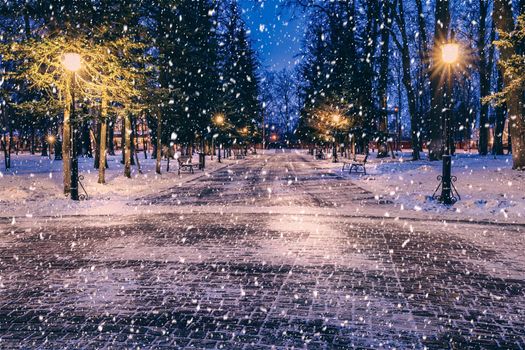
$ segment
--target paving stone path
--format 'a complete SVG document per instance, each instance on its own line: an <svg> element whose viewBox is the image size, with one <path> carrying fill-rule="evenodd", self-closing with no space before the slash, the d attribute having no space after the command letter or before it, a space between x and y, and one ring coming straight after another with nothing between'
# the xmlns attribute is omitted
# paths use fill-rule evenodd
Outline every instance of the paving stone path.
<svg viewBox="0 0 525 350"><path fill-rule="evenodd" d="M158 205L173 205L173 213L152 215L140 210L138 214L118 217L101 216L6 220L0 222L0 349L167 349L186 348L209 349L261 349L284 348L333 349L469 349L525 349L525 227L459 224L332 215L322 209L359 206L363 209L389 205L353 184L349 178L316 166L307 156L290 153L249 159L166 192L136 201L140 208ZM313 216L311 208L320 209Z"/></svg>

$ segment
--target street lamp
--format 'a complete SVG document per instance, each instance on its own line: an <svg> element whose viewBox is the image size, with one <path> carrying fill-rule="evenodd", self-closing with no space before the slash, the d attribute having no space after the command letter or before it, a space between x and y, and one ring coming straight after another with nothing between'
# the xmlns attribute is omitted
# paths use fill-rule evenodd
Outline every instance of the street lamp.
<svg viewBox="0 0 525 350"><path fill-rule="evenodd" d="M452 116L452 94L453 72L454 66L457 62L459 58L460 48L458 44L451 42L442 46L441 53L441 59L445 66L446 82L447 88L446 92L447 104L446 112L444 120L444 153L442 157L443 165L441 179L441 194L438 198L439 201L446 205L452 205L458 200L452 193L454 187L452 182L453 178L451 174L451 160L452 136L450 131Z"/></svg>
<svg viewBox="0 0 525 350"><path fill-rule="evenodd" d="M214 122L218 127L219 132L220 132L220 128L224 125L225 119L225 117L221 112L214 117ZM217 141L218 145L218 162L221 163L221 142L219 138L219 136Z"/></svg>
<svg viewBox="0 0 525 350"><path fill-rule="evenodd" d="M75 94L76 72L81 69L81 58L79 54L75 53L65 53L62 58L62 62L65 69L71 73L71 82L70 86L71 100L71 108L70 125L72 126L71 139L71 154L72 152L71 161L71 200L79 200L78 185L78 163L76 141L76 132L77 134L75 115Z"/></svg>
<svg viewBox="0 0 525 350"><path fill-rule="evenodd" d="M337 151L337 142L336 138L337 128L341 120L341 115L336 113L332 115L332 121L334 126L333 131L333 148L332 152L333 158L333 163L337 163L338 162Z"/></svg>
<svg viewBox="0 0 525 350"><path fill-rule="evenodd" d="M456 43L448 43L442 46L442 59L445 64L451 65L457 62L457 61L459 57L459 45Z"/></svg>
<svg viewBox="0 0 525 350"><path fill-rule="evenodd" d="M51 159L52 150L54 147L54 146L56 139L54 135L49 135L47 136L47 140L49 147L49 159Z"/></svg>
<svg viewBox="0 0 525 350"><path fill-rule="evenodd" d="M248 148L248 140L249 130L246 126L241 129L241 133L243 138L244 150L244 156L248 155L247 154Z"/></svg>

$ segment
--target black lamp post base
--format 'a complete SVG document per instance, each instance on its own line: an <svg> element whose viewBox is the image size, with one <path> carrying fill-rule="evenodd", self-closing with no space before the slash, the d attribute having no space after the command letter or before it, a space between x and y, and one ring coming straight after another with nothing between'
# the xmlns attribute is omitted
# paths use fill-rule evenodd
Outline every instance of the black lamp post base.
<svg viewBox="0 0 525 350"><path fill-rule="evenodd" d="M447 205L452 205L462 198L453 183L457 181L457 177L451 175L451 155L443 155L443 168L442 175L439 175L437 178L440 182L434 193L432 197L442 204ZM438 196L436 195L441 188L441 195Z"/></svg>

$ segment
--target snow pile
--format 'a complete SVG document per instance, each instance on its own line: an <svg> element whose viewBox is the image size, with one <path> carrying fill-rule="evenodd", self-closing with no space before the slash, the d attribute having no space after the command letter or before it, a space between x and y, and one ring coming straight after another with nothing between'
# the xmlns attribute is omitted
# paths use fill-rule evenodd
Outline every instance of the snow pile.
<svg viewBox="0 0 525 350"><path fill-rule="evenodd" d="M456 187L462 199L451 207L445 207L431 197L439 183L437 177L442 171L442 163L438 161L431 162L426 159L411 162L410 153L402 153L395 159L377 159L375 154L369 157L370 162L367 166L368 175L364 176L348 175L360 186L372 192L379 197L392 200L399 209L419 212L452 213L460 215L463 219L472 220L488 220L521 221L525 220L525 173L513 170L511 156L487 156L483 157L476 154L460 153L453 157L452 174L457 177Z"/></svg>
<svg viewBox="0 0 525 350"><path fill-rule="evenodd" d="M153 193L158 193L171 187L180 185L197 177L204 176L210 172L233 162L232 160L224 160L222 164L207 157L205 171L198 170L196 165L192 174L186 171L177 174L178 165L176 160L170 160L170 171L166 172L166 161L162 160L162 174L158 175L155 171L155 160L141 158L140 162L142 173L139 173L137 166L132 166L132 174L131 179L125 177L120 155L108 156L108 168L106 172L106 184L98 184L98 170L93 168L93 158L79 158L79 174L85 177L82 183L88 194L90 201L73 202L63 194L62 161L55 161L46 157L41 157L36 155L20 154L12 157L10 170L0 170L0 211L4 214L31 215L40 213L51 214L55 212L75 212L79 209L87 209L111 203L123 206L123 202L132 200ZM193 159L194 164L198 165L198 154ZM79 194L84 192L79 188Z"/></svg>

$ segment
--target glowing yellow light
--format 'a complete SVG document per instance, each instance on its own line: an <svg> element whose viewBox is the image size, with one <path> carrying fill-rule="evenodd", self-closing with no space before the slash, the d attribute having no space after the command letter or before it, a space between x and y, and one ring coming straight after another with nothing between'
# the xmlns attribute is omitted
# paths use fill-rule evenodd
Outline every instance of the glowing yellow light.
<svg viewBox="0 0 525 350"><path fill-rule="evenodd" d="M223 124L225 119L224 115L220 114L216 115L215 119L215 123L218 125L222 125Z"/></svg>
<svg viewBox="0 0 525 350"><path fill-rule="evenodd" d="M447 64L451 64L455 63L458 59L459 55L459 45L454 43L451 43L443 45L442 50L442 58L443 62Z"/></svg>
<svg viewBox="0 0 525 350"><path fill-rule="evenodd" d="M79 54L75 53L65 53L62 58L62 62L65 68L70 71L73 72L80 70L81 66L81 58Z"/></svg>
<svg viewBox="0 0 525 350"><path fill-rule="evenodd" d="M55 136L53 135L49 135L47 138L48 142L51 144L53 144L55 141Z"/></svg>
<svg viewBox="0 0 525 350"><path fill-rule="evenodd" d="M338 123L340 121L341 117L339 114L334 114L333 116L332 114L332 119L334 123Z"/></svg>
<svg viewBox="0 0 525 350"><path fill-rule="evenodd" d="M246 127L243 128L243 133L248 133L248 128Z"/></svg>

